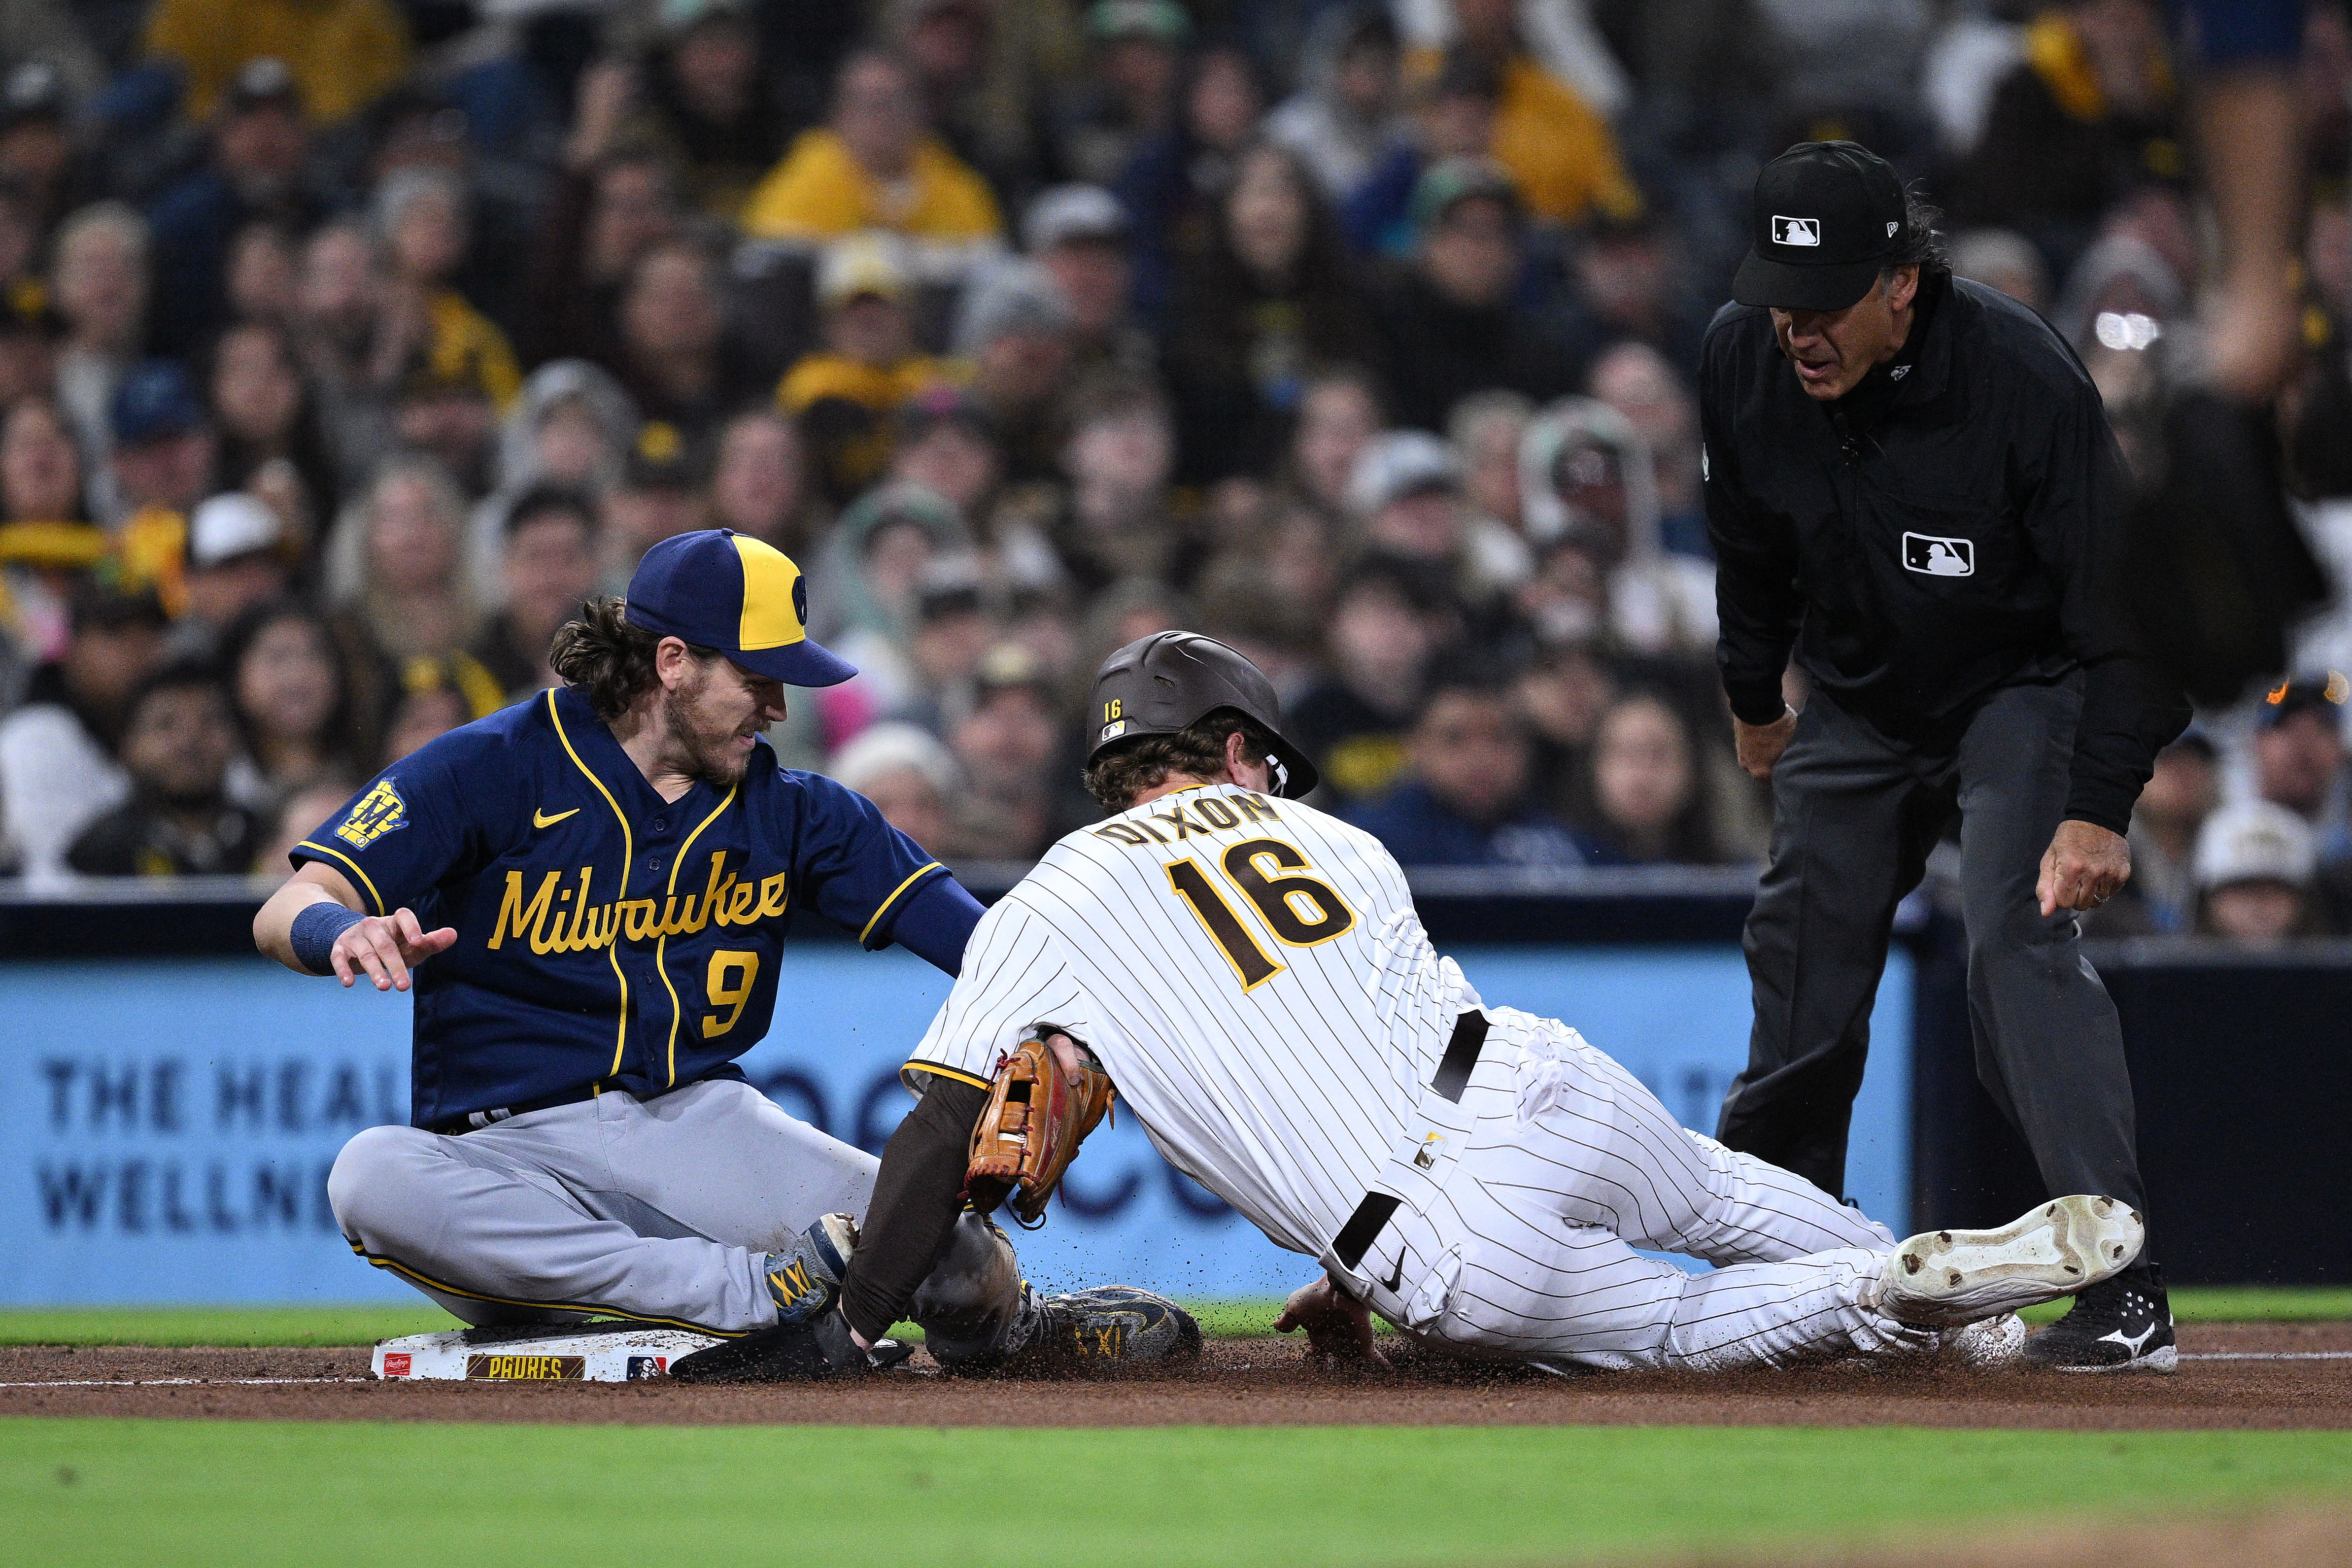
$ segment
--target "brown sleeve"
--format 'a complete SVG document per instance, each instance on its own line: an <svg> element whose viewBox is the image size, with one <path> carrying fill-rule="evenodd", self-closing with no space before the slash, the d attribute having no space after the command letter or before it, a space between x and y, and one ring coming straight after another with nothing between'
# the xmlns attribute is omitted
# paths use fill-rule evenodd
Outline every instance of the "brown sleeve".
<svg viewBox="0 0 2352 1568"><path fill-rule="evenodd" d="M907 1314L917 1290L950 1238L961 1207L973 1127L988 1100L988 1091L974 1085L938 1077L886 1144L872 1197L842 1287L842 1309L850 1324L870 1342L882 1337Z"/></svg>

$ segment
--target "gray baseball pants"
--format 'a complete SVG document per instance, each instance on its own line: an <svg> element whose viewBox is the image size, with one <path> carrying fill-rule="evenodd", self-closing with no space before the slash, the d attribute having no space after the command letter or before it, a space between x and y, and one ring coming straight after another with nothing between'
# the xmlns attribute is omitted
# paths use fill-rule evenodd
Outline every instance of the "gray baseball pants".
<svg viewBox="0 0 2352 1568"><path fill-rule="evenodd" d="M347 1240L370 1262L395 1272L469 1325L541 1322L604 1313L730 1335L772 1325L778 1314L762 1270L768 1253L788 1251L792 1238L826 1213L865 1214L878 1165L877 1158L796 1120L742 1081L707 1080L649 1101L614 1091L575 1104L536 1110L456 1137L395 1125L362 1131L341 1150L329 1178L330 1203Z"/></svg>
<svg viewBox="0 0 2352 1568"><path fill-rule="evenodd" d="M2031 1149L2052 1195L2100 1193L2144 1208L2130 1083L2116 1006L2079 948L2079 922L2070 910L2042 917L2035 892L2040 863L2063 815L2080 697L2080 676L2058 684L2002 688L1983 703L1948 752L1901 744L1816 691L1773 773L1775 813L1770 855L1743 938L1755 1001L1749 1064L1728 1090L1716 1135L1723 1144L1795 1172L1832 1195L1843 1191L1852 1104L1864 1075L1869 1025L1897 905L1921 880L1927 858L1956 814L1960 824L1960 889L1968 953L1968 992L1979 1079Z"/></svg>

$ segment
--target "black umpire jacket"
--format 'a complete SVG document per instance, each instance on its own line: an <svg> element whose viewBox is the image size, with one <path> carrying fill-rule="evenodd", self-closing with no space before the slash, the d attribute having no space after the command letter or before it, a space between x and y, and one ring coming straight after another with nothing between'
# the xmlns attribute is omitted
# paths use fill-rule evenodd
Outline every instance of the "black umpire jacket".
<svg viewBox="0 0 2352 1568"><path fill-rule="evenodd" d="M1941 752L1992 690L2086 672L2066 815L2122 833L2158 751L2186 725L2189 704L2138 651L2119 582L2129 544L2128 482L2097 391L2074 351L2031 310L1970 280L1923 279L1917 314L1898 356L1834 404L1811 399L1779 348L1768 310L1730 304L1715 317L1702 348L1701 405L1706 516L1718 563L1719 667L1733 711L1747 723L1769 723L1782 712L1780 677L1790 653L1821 689L1894 738Z"/></svg>

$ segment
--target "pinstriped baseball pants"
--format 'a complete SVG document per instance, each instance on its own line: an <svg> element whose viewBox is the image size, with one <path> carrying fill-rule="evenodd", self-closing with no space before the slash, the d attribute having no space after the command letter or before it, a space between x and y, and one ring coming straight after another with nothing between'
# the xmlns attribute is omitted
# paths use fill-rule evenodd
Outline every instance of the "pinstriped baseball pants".
<svg viewBox="0 0 2352 1568"><path fill-rule="evenodd" d="M1860 1304L1895 1239L1885 1226L1836 1202L1805 1180L1685 1129L1633 1076L1565 1026L1511 1009L1489 1009L1496 1074L1459 1168L1429 1214L1423 1284L1402 1293L1435 1310L1411 1326L1458 1350L1557 1365L1604 1368L1719 1370L1855 1353L1913 1352L1932 1347L1934 1337L1903 1326ZM1634 1248L1683 1253L1718 1266L1696 1277Z"/></svg>

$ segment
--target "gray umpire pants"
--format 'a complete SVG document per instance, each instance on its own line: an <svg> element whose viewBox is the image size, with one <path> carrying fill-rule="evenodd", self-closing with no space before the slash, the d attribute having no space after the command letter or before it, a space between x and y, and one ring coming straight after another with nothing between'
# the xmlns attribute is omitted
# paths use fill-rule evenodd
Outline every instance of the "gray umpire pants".
<svg viewBox="0 0 2352 1568"><path fill-rule="evenodd" d="M1832 1195L1843 1193L1852 1103L1863 1079L1870 1017L1898 902L1920 882L1927 857L1958 815L1969 1000L1979 1079L2031 1149L2051 1195L2094 1192L2145 1207L2135 1145L2134 1108L2117 1014L2098 976L2079 951L2079 922L2070 910L2042 918L2035 891L2041 860L2063 815L2080 697L2080 676L2060 684L2003 688L1982 705L1948 752L1901 744L1816 691L1774 772L1771 852L1743 939L1755 999L1750 1059L1727 1093L1717 1134L1721 1143L1794 1171Z"/></svg>
<svg viewBox="0 0 2352 1568"><path fill-rule="evenodd" d="M330 1204L355 1252L400 1276L469 1325L545 1322L604 1313L730 1335L774 1324L777 1311L764 1276L765 1258L828 1212L865 1215L879 1162L795 1119L742 1081L707 1080L649 1101L614 1091L575 1104L536 1110L456 1137L395 1125L365 1130L345 1145L329 1175Z"/></svg>

